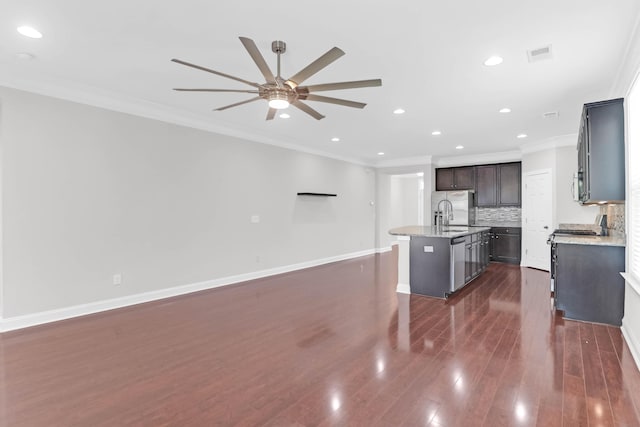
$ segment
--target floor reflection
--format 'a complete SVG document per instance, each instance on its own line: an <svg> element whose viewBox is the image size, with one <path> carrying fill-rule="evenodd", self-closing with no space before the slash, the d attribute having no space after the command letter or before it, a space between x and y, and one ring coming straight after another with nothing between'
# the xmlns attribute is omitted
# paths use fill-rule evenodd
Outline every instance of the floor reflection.
<svg viewBox="0 0 640 427"><path fill-rule="evenodd" d="M546 412L562 419L563 404L574 405L572 411L580 411L580 404L596 420L611 418L611 410L605 411L606 398L587 400L587 388L600 384L606 388L603 369L606 362L599 354L596 335L600 334L604 344L613 348L611 337L620 332L615 328L565 321L553 309L548 272L515 266L491 266L486 272L460 292L446 300L414 295L397 294L398 305L388 324L388 343L394 351L420 357L436 371L424 395L443 403L437 410L431 409L427 417L433 425L436 418L442 425L461 420L458 410L465 408L487 413L486 421L495 416L495 422L511 425L534 425L543 407ZM486 391L490 396L483 398L476 393ZM573 414L579 424L581 415ZM573 396L567 404L567 393ZM476 409L484 404L484 410ZM582 383L573 381L582 378Z"/></svg>

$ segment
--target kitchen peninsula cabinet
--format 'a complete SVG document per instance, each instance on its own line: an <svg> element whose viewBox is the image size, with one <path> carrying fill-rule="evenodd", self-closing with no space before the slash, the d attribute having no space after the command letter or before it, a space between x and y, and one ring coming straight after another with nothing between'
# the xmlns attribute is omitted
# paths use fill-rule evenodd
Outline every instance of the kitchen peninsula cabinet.
<svg viewBox="0 0 640 427"><path fill-rule="evenodd" d="M462 288L482 273L488 265L485 249L490 227L473 227L453 226L447 227L425 226L407 226L393 229L388 232L392 235L398 236L400 243L398 263L398 288L405 292L439 298L447 298Z"/></svg>
<svg viewBox="0 0 640 427"><path fill-rule="evenodd" d="M620 327L624 313L624 280L619 273L625 269L625 247L621 246L590 244L575 244L580 238L566 239L569 243L554 243L552 249L552 258L551 273L554 283L555 308L564 312L564 317L570 319L615 325ZM581 238L587 243L597 239ZM556 238L556 242L564 239Z"/></svg>

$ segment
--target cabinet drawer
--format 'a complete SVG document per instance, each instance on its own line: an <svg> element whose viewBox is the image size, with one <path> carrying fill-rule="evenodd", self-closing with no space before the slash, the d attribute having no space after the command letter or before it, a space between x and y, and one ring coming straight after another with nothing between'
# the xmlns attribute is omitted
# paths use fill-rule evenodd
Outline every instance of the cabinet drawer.
<svg viewBox="0 0 640 427"><path fill-rule="evenodd" d="M491 232L495 234L515 234L520 235L521 233L521 228L519 227L491 227Z"/></svg>

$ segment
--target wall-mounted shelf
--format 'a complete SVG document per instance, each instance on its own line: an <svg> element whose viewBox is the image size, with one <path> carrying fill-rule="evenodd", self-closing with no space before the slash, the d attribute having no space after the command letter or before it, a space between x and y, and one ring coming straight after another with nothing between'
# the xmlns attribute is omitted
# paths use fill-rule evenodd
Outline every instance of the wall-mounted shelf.
<svg viewBox="0 0 640 427"><path fill-rule="evenodd" d="M297 195L300 196L311 196L330 197L336 197L337 195L338 194L324 193L304 192L298 192Z"/></svg>

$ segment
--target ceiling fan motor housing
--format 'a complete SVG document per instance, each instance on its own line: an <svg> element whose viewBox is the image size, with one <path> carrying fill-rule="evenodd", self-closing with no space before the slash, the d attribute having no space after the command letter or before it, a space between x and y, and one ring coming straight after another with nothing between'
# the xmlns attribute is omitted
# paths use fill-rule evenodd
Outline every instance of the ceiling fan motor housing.
<svg viewBox="0 0 640 427"><path fill-rule="evenodd" d="M286 52L286 43L283 41L277 40L272 42L272 52L276 53L276 54L280 53L281 54Z"/></svg>

